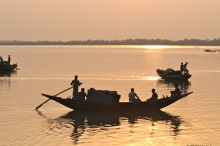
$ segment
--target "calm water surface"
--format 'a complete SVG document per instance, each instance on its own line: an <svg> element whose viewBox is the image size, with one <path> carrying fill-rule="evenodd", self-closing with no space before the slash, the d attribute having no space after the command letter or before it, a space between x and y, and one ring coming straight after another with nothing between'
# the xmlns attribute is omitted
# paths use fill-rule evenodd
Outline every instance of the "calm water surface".
<svg viewBox="0 0 220 146"><path fill-rule="evenodd" d="M10 53L12 63L18 63L19 71L11 73L0 73L0 145L5 146L18 146L31 145L38 146L45 145L49 146L60 145L137 145L170 145L168 146L177 145L220 145L219 139L220 135L220 119L219 115L220 105L219 95L220 85L220 52L204 52L203 49L220 49L220 47L190 46L0 46L0 55L6 60ZM168 95L175 82L161 80L156 73L157 68L163 69L170 68L179 69L181 62L188 62L188 68L193 77L187 82L178 82L183 93L193 91L194 93L167 107L157 112L125 112L121 113L111 112L95 112L89 111L85 112L73 111L53 101L50 101L44 105L36 112L35 108L47 99L40 94L45 93L54 95L70 87L70 83L76 74L79 76L79 80L83 83L81 87L87 89L92 87L96 89L111 90L116 90L121 96L120 101L128 101L128 94L132 86L141 99L145 100L151 96L151 89L155 88L159 96ZM59 96L65 97L70 96L73 91L69 90Z"/></svg>

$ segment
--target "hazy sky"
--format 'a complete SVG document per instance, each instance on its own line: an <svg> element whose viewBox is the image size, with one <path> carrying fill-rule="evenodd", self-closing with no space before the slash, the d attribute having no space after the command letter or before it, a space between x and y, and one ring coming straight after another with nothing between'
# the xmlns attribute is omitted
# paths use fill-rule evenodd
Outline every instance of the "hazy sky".
<svg viewBox="0 0 220 146"><path fill-rule="evenodd" d="M36 41L34 40L65 41L74 40L101 39L110 40L115 39L140 38L153 39L157 38L178 40L179 39L190 38L207 39L220 38L220 0L0 0L0 40L25 40Z"/></svg>

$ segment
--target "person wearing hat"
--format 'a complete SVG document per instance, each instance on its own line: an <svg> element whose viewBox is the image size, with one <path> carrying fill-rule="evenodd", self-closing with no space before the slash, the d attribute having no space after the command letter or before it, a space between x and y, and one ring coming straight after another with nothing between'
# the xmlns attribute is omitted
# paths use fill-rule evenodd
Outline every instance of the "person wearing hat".
<svg viewBox="0 0 220 146"><path fill-rule="evenodd" d="M170 91L171 95L171 97L178 96L182 95L181 94L181 90L178 88L178 84L175 84L175 90L174 91Z"/></svg>
<svg viewBox="0 0 220 146"><path fill-rule="evenodd" d="M78 94L78 87L83 83L78 80L78 76L76 75L74 80L72 80L71 84L73 87L73 98L76 98Z"/></svg>

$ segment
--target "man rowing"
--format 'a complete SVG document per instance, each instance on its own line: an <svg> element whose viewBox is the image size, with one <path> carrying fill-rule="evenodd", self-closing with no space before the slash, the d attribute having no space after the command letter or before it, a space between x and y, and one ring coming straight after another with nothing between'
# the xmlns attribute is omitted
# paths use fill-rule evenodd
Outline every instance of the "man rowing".
<svg viewBox="0 0 220 146"><path fill-rule="evenodd" d="M73 87L73 98L76 98L78 94L78 87L83 83L78 80L78 76L76 75L74 80L72 80L71 84Z"/></svg>

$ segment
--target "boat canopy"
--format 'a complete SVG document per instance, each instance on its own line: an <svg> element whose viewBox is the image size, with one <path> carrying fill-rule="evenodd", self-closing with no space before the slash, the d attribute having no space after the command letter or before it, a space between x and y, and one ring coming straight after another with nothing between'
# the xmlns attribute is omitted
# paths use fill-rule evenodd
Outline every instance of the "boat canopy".
<svg viewBox="0 0 220 146"><path fill-rule="evenodd" d="M10 65L8 61L0 61L0 64L9 65Z"/></svg>
<svg viewBox="0 0 220 146"><path fill-rule="evenodd" d="M170 74L168 73L175 71L171 68L169 68L165 70L164 73L165 74Z"/></svg>
<svg viewBox="0 0 220 146"><path fill-rule="evenodd" d="M120 99L121 95L117 94L117 91L101 90L95 90L94 88L90 88L88 91L88 94L87 101L98 102L111 102L118 103Z"/></svg>

